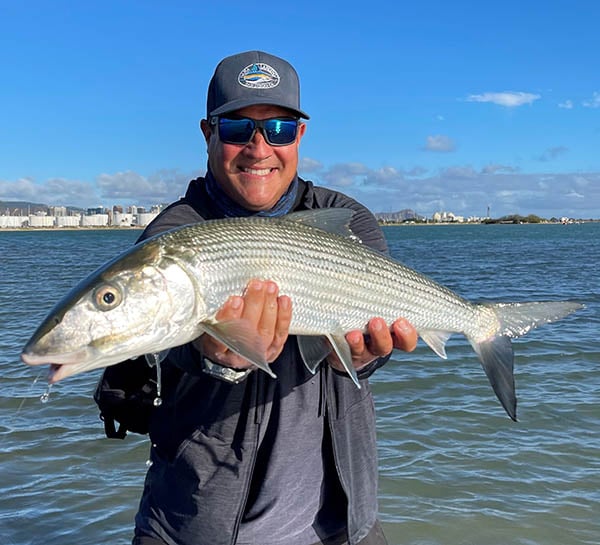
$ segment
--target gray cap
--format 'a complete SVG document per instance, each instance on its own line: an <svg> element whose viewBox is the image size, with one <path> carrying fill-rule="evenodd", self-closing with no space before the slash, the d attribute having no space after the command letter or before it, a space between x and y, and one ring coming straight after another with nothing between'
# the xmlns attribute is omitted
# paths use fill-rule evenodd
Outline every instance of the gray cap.
<svg viewBox="0 0 600 545"><path fill-rule="evenodd" d="M250 51L237 54L223 59L217 66L209 85L207 99L207 111L208 117L228 113L247 106L262 104L274 105L292 110L300 117L308 119L310 117L300 109L300 93L298 76L294 68L285 60L261 51Z"/></svg>

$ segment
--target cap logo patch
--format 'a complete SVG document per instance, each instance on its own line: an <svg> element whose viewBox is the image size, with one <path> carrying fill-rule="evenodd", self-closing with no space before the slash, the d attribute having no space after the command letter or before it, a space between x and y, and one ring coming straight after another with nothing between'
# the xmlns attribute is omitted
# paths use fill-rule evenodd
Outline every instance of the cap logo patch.
<svg viewBox="0 0 600 545"><path fill-rule="evenodd" d="M276 87L280 81L280 77L276 70L267 64L263 63L254 63L244 68L240 73L238 77L238 83L243 86L252 89L268 89Z"/></svg>

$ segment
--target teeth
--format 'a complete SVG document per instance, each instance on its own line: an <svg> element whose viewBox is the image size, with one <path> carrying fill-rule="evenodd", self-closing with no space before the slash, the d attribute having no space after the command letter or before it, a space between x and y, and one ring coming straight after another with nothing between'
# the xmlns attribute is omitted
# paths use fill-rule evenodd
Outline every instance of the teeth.
<svg viewBox="0 0 600 545"><path fill-rule="evenodd" d="M270 168L260 169L243 168L244 172L248 173L253 175L264 176L269 174L271 170Z"/></svg>

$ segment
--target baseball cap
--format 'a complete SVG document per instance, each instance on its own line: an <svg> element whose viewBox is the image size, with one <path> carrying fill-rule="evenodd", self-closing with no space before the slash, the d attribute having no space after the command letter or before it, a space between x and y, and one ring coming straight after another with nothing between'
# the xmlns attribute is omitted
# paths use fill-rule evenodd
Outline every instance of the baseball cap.
<svg viewBox="0 0 600 545"><path fill-rule="evenodd" d="M262 104L274 105L292 110L300 117L308 119L308 115L300 109L300 94L298 73L288 62L276 56L260 51L249 51L227 57L218 64L209 85L207 99L207 113L209 117L228 113L247 106Z"/></svg>

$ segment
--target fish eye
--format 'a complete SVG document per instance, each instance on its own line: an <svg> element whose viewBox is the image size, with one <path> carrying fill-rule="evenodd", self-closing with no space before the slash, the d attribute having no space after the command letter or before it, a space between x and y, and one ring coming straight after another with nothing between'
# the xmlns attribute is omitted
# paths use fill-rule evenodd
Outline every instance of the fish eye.
<svg viewBox="0 0 600 545"><path fill-rule="evenodd" d="M106 311L111 310L118 306L121 302L122 298L120 290L114 286L110 285L104 285L97 288L94 293L93 298L94 303L97 308L102 311Z"/></svg>

